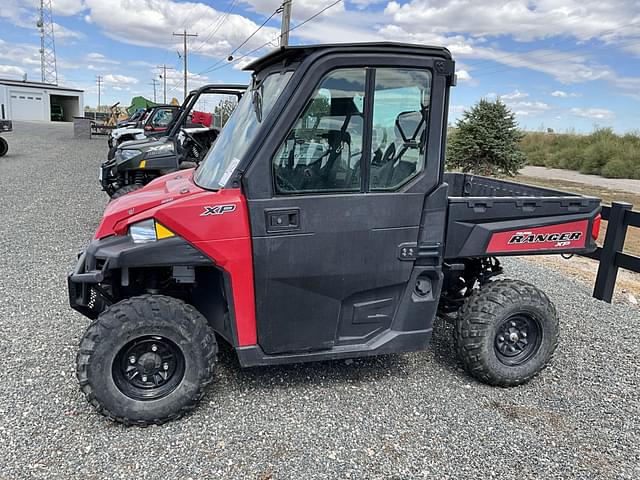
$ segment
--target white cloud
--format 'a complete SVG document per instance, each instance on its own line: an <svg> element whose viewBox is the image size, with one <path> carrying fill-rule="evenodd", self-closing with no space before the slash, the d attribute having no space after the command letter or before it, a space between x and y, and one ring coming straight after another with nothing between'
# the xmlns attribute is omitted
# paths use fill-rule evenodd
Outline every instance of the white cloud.
<svg viewBox="0 0 640 480"><path fill-rule="evenodd" d="M0 76L5 77L21 77L25 74L25 70L20 67L12 65L0 65Z"/></svg>
<svg viewBox="0 0 640 480"><path fill-rule="evenodd" d="M580 97L581 95L582 94L571 92L566 92L561 90L557 90L550 93L551 96L559 98Z"/></svg>
<svg viewBox="0 0 640 480"><path fill-rule="evenodd" d="M335 2L335 0L294 0L292 4L292 16L295 25L295 20L303 20L307 18ZM282 5L282 0L245 0L246 3L250 5L253 10L266 16L268 16ZM344 2L340 2L324 12L324 15L337 15L345 11ZM359 4L368 3L378 3L382 1L375 2L363 0ZM276 14L275 18L279 19L280 14Z"/></svg>
<svg viewBox="0 0 640 480"><path fill-rule="evenodd" d="M501 99L505 101L516 100L524 98L529 97L529 93L522 92L517 89L513 92L508 94L501 95Z"/></svg>
<svg viewBox="0 0 640 480"><path fill-rule="evenodd" d="M507 35L519 41L528 41L556 36L571 36L583 40L601 37L610 40L626 36L633 36L640 33L640 23L628 29L620 29L621 25L629 24L629 20L640 13L640 4L635 0L619 0L615 2L603 2L596 0L481 0L412 0L402 5L395 1L390 2L385 10L386 14L392 17L394 23L411 31L428 30L435 33L465 32L474 37L495 37Z"/></svg>
<svg viewBox="0 0 640 480"><path fill-rule="evenodd" d="M544 113L552 108L551 106L543 102L539 101L520 101L518 102L506 103L509 107L517 116L532 117L538 116Z"/></svg>
<svg viewBox="0 0 640 480"><path fill-rule="evenodd" d="M487 93L483 98L492 99L499 98L503 102L518 116L523 117L532 117L539 116L552 109L553 107L545 102L533 100L524 100L530 97L529 93L516 89L513 92L504 94L498 94L494 92Z"/></svg>
<svg viewBox="0 0 640 480"><path fill-rule="evenodd" d="M615 115L613 111L607 109L597 108L572 108L569 113L574 116L599 120L612 119Z"/></svg>
<svg viewBox="0 0 640 480"><path fill-rule="evenodd" d="M219 57L226 56L232 49L243 42L259 25L246 17L236 14L225 15L226 10L220 11L202 3L180 2L169 0L156 0L145 2L132 2L128 0L84 0L90 11L89 21L109 37L121 42L146 47L163 48L170 51L180 51L182 47L182 38L173 36L169 33L181 31L186 23L190 32L200 35L191 41L191 53ZM278 36L280 30L266 25L244 45L243 51L255 48ZM220 27L213 37L211 35L214 29Z"/></svg>
<svg viewBox="0 0 640 480"><path fill-rule="evenodd" d="M77 32L61 25L58 23L54 22L54 36L56 41L60 41L64 42L71 41L83 38L85 36L81 32Z"/></svg>
<svg viewBox="0 0 640 480"><path fill-rule="evenodd" d="M113 60L106 57L102 54L97 52L91 52L85 55L85 60L95 63L106 64L111 64L115 65L120 63L119 61Z"/></svg>
<svg viewBox="0 0 640 480"><path fill-rule="evenodd" d="M103 80L105 84L116 85L120 86L123 85L133 85L139 83L138 79L128 76L116 74L108 74L103 76Z"/></svg>
<svg viewBox="0 0 640 480"><path fill-rule="evenodd" d="M70 16L78 14L85 10L85 8L83 0L52 0L52 8L54 16ZM32 2L39 6L39 2L36 0L32 0Z"/></svg>
<svg viewBox="0 0 640 480"><path fill-rule="evenodd" d="M472 77L467 70L463 69L456 69L456 74L458 81L465 82L471 81Z"/></svg>

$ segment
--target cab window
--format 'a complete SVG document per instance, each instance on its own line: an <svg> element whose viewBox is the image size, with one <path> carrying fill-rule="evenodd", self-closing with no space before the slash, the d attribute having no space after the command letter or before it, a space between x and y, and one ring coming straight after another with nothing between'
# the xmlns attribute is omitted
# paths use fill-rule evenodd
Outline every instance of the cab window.
<svg viewBox="0 0 640 480"><path fill-rule="evenodd" d="M377 68L375 74L375 91L373 104L372 137L370 164L370 179L369 184L371 190L396 190L422 171L424 167L431 81L431 77L428 71L411 69Z"/></svg>
<svg viewBox="0 0 640 480"><path fill-rule="evenodd" d="M361 179L360 161L362 156L364 123L363 112L365 92L365 68L335 70L324 78L273 159L273 168L276 194L290 194L312 192L345 192L360 191Z"/></svg>
<svg viewBox="0 0 640 480"><path fill-rule="evenodd" d="M151 123L154 128L166 128L171 121L173 115L172 110L162 109L157 110Z"/></svg>

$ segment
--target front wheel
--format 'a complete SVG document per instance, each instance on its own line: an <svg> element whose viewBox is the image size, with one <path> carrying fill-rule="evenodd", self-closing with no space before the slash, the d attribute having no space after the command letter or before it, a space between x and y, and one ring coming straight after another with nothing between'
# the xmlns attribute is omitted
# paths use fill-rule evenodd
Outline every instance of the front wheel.
<svg viewBox="0 0 640 480"><path fill-rule="evenodd" d="M142 188L143 186L144 185L134 184L129 184L131 185L126 185L116 189L110 195L110 200L114 200L115 199Z"/></svg>
<svg viewBox="0 0 640 480"><path fill-rule="evenodd" d="M485 285L467 300L458 315L455 327L455 339L458 353L468 372L480 380L491 385L512 386L526 383L548 365L557 346L559 326L555 307L546 294L532 285L517 280L499 280Z"/></svg>
<svg viewBox="0 0 640 480"><path fill-rule="evenodd" d="M194 408L204 393L206 387L213 379L217 348L215 337L206 320L194 307L174 298L158 295L145 295L124 300L109 307L89 326L80 344L76 370L81 389L90 403L102 414L115 421L129 425L133 424L143 426L154 424L160 425L168 421L177 419Z"/></svg>
<svg viewBox="0 0 640 480"><path fill-rule="evenodd" d="M0 157L1 157L7 154L8 150L8 143L4 138L0 137Z"/></svg>

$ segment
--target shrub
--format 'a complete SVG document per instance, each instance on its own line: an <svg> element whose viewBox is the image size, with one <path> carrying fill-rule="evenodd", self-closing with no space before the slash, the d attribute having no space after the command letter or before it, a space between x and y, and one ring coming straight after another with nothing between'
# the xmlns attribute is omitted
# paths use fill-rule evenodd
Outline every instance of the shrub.
<svg viewBox="0 0 640 480"><path fill-rule="evenodd" d="M447 152L447 160L450 167L458 168L465 172L487 175L498 174L514 175L524 165L526 157L519 147L522 135L518 128L515 116L501 100L491 102L483 99L470 110L464 112L462 118L457 122L455 132L450 136Z"/></svg>
<svg viewBox="0 0 640 480"><path fill-rule="evenodd" d="M574 133L560 134L551 134L536 132L530 132L525 134L520 144L528 159L528 164L575 170L590 174L597 174L614 178L640 178L640 136L639 132L617 135L611 128L600 128L588 135L579 135Z"/></svg>

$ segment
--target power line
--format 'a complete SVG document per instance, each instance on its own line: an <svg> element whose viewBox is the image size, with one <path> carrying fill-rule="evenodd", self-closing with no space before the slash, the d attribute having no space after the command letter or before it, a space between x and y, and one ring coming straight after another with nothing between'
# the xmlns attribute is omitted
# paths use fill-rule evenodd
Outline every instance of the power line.
<svg viewBox="0 0 640 480"><path fill-rule="evenodd" d="M203 41L201 41L199 45L192 49L192 53L195 53L201 49L218 31L224 23L233 10L238 0L233 0L230 6L223 16L219 20L210 31L210 32Z"/></svg>
<svg viewBox="0 0 640 480"><path fill-rule="evenodd" d="M234 53L236 52L243 46L261 29L265 26L267 22L271 20L274 16L282 10L282 4L252 33L239 45L225 57L220 59L210 67L211 69L222 63L226 60L232 59ZM208 71L210 71L206 68L205 71L199 73L199 75Z"/></svg>
<svg viewBox="0 0 640 480"><path fill-rule="evenodd" d="M252 33L239 45L229 54L227 58L232 57L234 53L235 53L260 31L277 13L281 12L283 7L281 6L272 13L256 30ZM285 4L286 2L288 0L285 0Z"/></svg>
<svg viewBox="0 0 640 480"><path fill-rule="evenodd" d="M280 38L280 34L260 46L236 58L234 58L224 65L216 66L224 60L220 60L210 67L199 73L200 74L209 73L226 67L264 48ZM326 11L344 0L337 0L325 7L306 19L290 28L285 32L288 33L296 29L301 27L312 20L316 18Z"/></svg>

